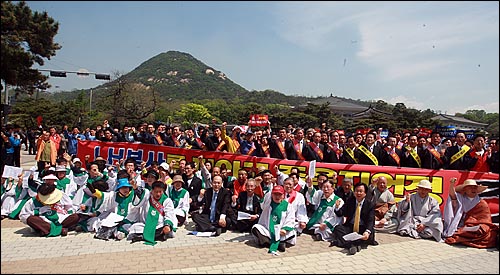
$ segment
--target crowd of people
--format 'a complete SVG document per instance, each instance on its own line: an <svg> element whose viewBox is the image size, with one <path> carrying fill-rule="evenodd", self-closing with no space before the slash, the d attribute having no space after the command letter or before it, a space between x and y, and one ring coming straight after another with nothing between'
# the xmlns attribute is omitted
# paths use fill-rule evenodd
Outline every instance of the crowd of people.
<svg viewBox="0 0 500 275"><path fill-rule="evenodd" d="M344 247L351 256L369 245L377 245L375 232L395 233L415 238L430 238L451 244L459 243L476 247L498 247L498 226L492 223L490 209L478 195L484 188L471 179L456 184L455 177L450 184L449 197L442 213L437 201L429 195L432 189L429 181L421 180L416 191L397 203L387 187L387 179L383 177L374 178L370 183L358 183L353 186L353 179L345 178L338 184L336 178L322 173L316 175L317 185L308 177L301 179L298 168L292 169L290 174L285 174L275 166L270 171L261 166L252 170L240 169L235 177L226 167L213 166L200 155L198 164L184 160L159 163L154 161L148 166L133 159L127 159L110 165L101 157L80 159L76 157L78 140L98 140L104 142L132 142L281 159L435 169L451 169L499 173L498 140L478 134L470 142L460 131L450 141L443 141L437 131L427 137L411 131L392 131L387 138L382 138L377 130L364 134L356 133L347 136L341 131L329 129L303 129L290 126L278 129L234 126L228 135L225 122L220 125L195 125L189 129L144 123L136 127L125 126L122 130L114 129L105 120L102 126L81 132L78 127L69 128L65 125L60 134L55 127L40 131L40 136L35 141L29 140L25 148L35 155L37 166L26 172L30 174L26 181L22 173L18 178L2 178L2 218L19 219L42 236L65 236L71 230L93 233L95 238L140 241L150 245L174 237L178 228L192 221L197 232L208 232L213 236L219 236L229 230L251 233L258 247L268 247L269 253L276 255L297 244L297 235L307 234L317 241L328 241L333 246ZM9 125L2 133L2 165L16 166L16 152L21 150L22 138L18 128Z"/></svg>

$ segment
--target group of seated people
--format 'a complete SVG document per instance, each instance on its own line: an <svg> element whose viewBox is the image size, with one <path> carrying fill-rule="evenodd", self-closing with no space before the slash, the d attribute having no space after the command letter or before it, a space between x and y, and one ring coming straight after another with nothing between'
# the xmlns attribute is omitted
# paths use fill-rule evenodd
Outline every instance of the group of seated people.
<svg viewBox="0 0 500 275"><path fill-rule="evenodd" d="M237 177L231 176L229 171L205 161L204 156L199 156L199 166L183 159L178 162L154 164L146 168L144 164L138 165L133 158L109 166L101 156L86 165L81 160L65 154L63 158L57 160L57 167L51 167L48 163L41 172L33 168L26 184L21 174L17 180L11 178L3 179L1 214L3 218L19 219L42 236L65 236L71 230L95 233L94 238L139 241L149 245L174 237L178 228L187 225L190 217L197 232L210 232L211 236L218 236L229 230L250 233L259 247L269 247L268 252L275 256L297 243L297 236L308 233L315 241L327 241L333 246L345 248L351 255L370 245L377 245L375 231L401 234L416 238L430 238L451 244L459 243L476 247L496 247L498 240L498 226L492 223L489 206L477 195L486 188L469 179L455 186L455 177L450 183L449 197L442 213L436 200L429 195L433 188L428 180L420 181L416 192L407 196L398 203L387 187L387 179L383 176L372 179L372 183L354 183L352 178L343 178L341 185L336 188L337 178L330 178L324 173L317 174L317 185L313 185L311 178L300 179L298 167L291 169L290 174L285 174L274 165L273 171L260 167L255 171L239 170Z"/></svg>

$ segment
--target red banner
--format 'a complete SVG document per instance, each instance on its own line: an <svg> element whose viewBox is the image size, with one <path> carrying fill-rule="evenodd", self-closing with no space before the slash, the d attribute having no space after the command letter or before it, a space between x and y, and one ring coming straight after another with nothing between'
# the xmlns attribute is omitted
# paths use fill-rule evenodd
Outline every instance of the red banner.
<svg viewBox="0 0 500 275"><path fill-rule="evenodd" d="M153 161L170 163L173 159L177 161L184 159L198 163L198 156L202 155L215 166L223 166L232 171L232 175L236 175L241 168L250 171L262 165L273 172L276 164L284 174L290 173L291 167L298 167L300 177L305 179L308 174L309 162L305 161L283 160L271 158L265 158L218 152L194 150L171 147L137 143L115 142L85 141L79 141L77 158L85 159L85 155L90 155L90 161L101 155L110 165L116 160L133 158L139 161L145 161L148 165ZM387 186L394 195L397 201L401 200L406 192L414 193L420 180L427 179L432 183L432 191L431 196L438 200L442 208L448 195L450 177L457 177L459 183L467 179L474 179L484 181L499 182L499 175L494 173L486 173L451 170L437 170L383 166L359 165L336 163L316 163L316 173L325 172L330 177L336 172L339 185L344 177L353 178L354 183L361 182L369 184L373 177L385 176L388 181ZM498 198L495 206L490 208L498 213ZM312 180L316 185L316 177Z"/></svg>
<svg viewBox="0 0 500 275"><path fill-rule="evenodd" d="M257 114L254 114L250 115L250 126L259 126L264 127L268 125L268 115Z"/></svg>

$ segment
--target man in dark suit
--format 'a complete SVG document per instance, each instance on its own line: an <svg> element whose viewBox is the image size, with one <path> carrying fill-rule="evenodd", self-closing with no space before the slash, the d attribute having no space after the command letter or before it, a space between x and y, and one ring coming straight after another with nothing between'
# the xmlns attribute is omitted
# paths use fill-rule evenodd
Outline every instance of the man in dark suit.
<svg viewBox="0 0 500 275"><path fill-rule="evenodd" d="M464 144L467 139L463 132L458 132L455 137L456 144L447 148L445 152L444 161L444 169L461 170L467 170L467 164L470 159L470 155L468 154L472 148L471 148Z"/></svg>
<svg viewBox="0 0 500 275"><path fill-rule="evenodd" d="M380 163L378 164L385 166L389 166L402 167L403 153L401 149L397 148L397 140L395 136L389 136L387 139L387 144L383 145L380 156Z"/></svg>
<svg viewBox="0 0 500 275"><path fill-rule="evenodd" d="M222 178L219 176L215 176L212 181L212 187L201 193L203 209L201 213L193 212L192 217L193 221L196 225L196 230L200 232L213 232L213 236L218 236L223 232L225 232L231 223L231 217L233 214L231 207L231 196L230 191L222 187Z"/></svg>
<svg viewBox="0 0 500 275"><path fill-rule="evenodd" d="M408 138L408 144L403 146L402 149L403 153L402 157L402 162L401 166L403 167L422 168L422 160L424 152L424 148L418 145L418 136L414 134L410 134Z"/></svg>
<svg viewBox="0 0 500 275"><path fill-rule="evenodd" d="M288 133L286 128L281 128L278 133L278 137L275 139L268 139L269 145L270 157L280 159L292 159L289 157L293 157L293 149L291 140L288 137Z"/></svg>
<svg viewBox="0 0 500 275"><path fill-rule="evenodd" d="M313 135L313 141L308 143L307 148L308 146L308 149L304 154L305 159L308 161L316 160L318 162L323 162L325 158L326 149L324 144L320 143L321 139L321 133L317 132L316 131Z"/></svg>
<svg viewBox="0 0 500 275"><path fill-rule="evenodd" d="M431 132L431 143L427 145L424 151L422 158L422 168L433 169L437 170L443 168L444 162L444 156L445 150L443 146L441 146L441 138L439 132Z"/></svg>
<svg viewBox="0 0 500 275"><path fill-rule="evenodd" d="M202 183L201 179L195 176L195 172L196 164L193 162L187 162L184 169L186 174L182 174L183 182L184 180L183 188L188 190L190 198L190 212L197 211L201 205L198 198L202 189Z"/></svg>
<svg viewBox="0 0 500 275"><path fill-rule="evenodd" d="M339 210L340 201L336 201L335 213L338 217L342 216L346 218L344 224L335 227L333 241L331 242L331 246L336 246L348 249L348 254L353 255L361 250L362 247L365 247L370 244L373 245L379 245L375 240L374 222L375 224L375 211L374 204L366 197L368 189L367 185L363 183L359 183L354 186L354 197L351 197ZM347 241L342 237L352 232L356 232L363 236L359 239L351 241ZM356 209L360 207L359 214ZM358 227L356 231L356 226Z"/></svg>
<svg viewBox="0 0 500 275"><path fill-rule="evenodd" d="M380 158L381 152L383 149L375 143L376 139L374 134L370 132L366 134L366 139L358 148L358 158L359 164L374 165L381 165L380 162Z"/></svg>
<svg viewBox="0 0 500 275"><path fill-rule="evenodd" d="M260 215L262 211L260 204L260 198L255 193L256 181L253 179L248 179L246 183L246 191L242 191L239 195L237 199L236 203L231 205L238 212L243 212L251 215L249 219L236 220L236 228L241 232L249 232L253 225L257 223Z"/></svg>

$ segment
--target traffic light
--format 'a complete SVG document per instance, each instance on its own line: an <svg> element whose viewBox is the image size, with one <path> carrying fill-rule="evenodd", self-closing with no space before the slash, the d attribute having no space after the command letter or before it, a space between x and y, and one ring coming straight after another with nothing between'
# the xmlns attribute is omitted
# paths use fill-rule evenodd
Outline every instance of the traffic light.
<svg viewBox="0 0 500 275"><path fill-rule="evenodd" d="M50 71L50 76L53 77L66 77L66 72L62 71Z"/></svg>
<svg viewBox="0 0 500 275"><path fill-rule="evenodd" d="M95 79L104 80L110 80L110 75L106 74L95 74Z"/></svg>

